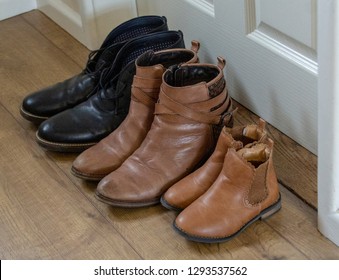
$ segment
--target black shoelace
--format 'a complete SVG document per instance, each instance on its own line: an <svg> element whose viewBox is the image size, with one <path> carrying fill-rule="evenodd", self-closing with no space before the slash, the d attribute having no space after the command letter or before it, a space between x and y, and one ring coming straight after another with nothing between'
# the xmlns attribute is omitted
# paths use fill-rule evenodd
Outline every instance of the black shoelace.
<svg viewBox="0 0 339 280"><path fill-rule="evenodd" d="M110 67L107 67L103 69L101 73L99 82L96 89L97 93L101 100L108 100L112 102L112 110L114 107L114 114L116 115L118 114L119 104L119 100L123 95L125 89L127 85L127 83L123 81L119 80L120 73L116 75L112 78L110 80Z"/></svg>
<svg viewBox="0 0 339 280"><path fill-rule="evenodd" d="M100 65L102 66L98 69L95 67L98 60L95 60L96 55L104 50L104 48L99 48L101 49L94 50L89 53L88 58L86 65L86 68L84 69L84 73L89 74L94 74L99 71L103 69L101 68L105 66L104 65Z"/></svg>

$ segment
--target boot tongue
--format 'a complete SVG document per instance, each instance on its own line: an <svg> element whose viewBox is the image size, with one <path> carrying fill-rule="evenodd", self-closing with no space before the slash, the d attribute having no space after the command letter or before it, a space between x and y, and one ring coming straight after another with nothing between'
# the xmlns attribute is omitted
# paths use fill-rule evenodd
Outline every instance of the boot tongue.
<svg viewBox="0 0 339 280"><path fill-rule="evenodd" d="M239 155L249 162L261 162L259 163L265 162L268 158L269 157L267 149L267 145L262 143L256 143L251 146L252 145L249 145L237 151L238 155Z"/></svg>
<svg viewBox="0 0 339 280"><path fill-rule="evenodd" d="M101 69L112 65L114 60L122 45L120 44L115 44L110 47L103 50L99 50L93 59L93 63L95 63L94 71L95 70L96 71Z"/></svg>
<svg viewBox="0 0 339 280"><path fill-rule="evenodd" d="M243 130L243 136L244 136L253 140L260 140L263 136L264 133L263 132L261 129L259 129L257 125L247 125Z"/></svg>

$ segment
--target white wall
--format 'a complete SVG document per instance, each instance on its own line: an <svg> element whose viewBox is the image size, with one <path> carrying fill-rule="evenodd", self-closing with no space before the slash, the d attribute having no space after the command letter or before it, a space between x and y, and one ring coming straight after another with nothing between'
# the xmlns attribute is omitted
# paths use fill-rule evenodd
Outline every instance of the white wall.
<svg viewBox="0 0 339 280"><path fill-rule="evenodd" d="M72 0L37 0L38 9L44 13L68 32L79 41L91 50L99 48L101 44L109 32L117 25L133 17L137 16L136 6L134 0L80 0L76 1Z"/></svg>
<svg viewBox="0 0 339 280"><path fill-rule="evenodd" d="M91 50L99 48L104 39L111 30L119 24L129 19L137 16L135 0L49 0L0 0L0 20L5 19L35 9L39 9L79 41Z"/></svg>
<svg viewBox="0 0 339 280"><path fill-rule="evenodd" d="M37 8L37 5L36 0L0 0L0 20L1 20L20 14Z"/></svg>

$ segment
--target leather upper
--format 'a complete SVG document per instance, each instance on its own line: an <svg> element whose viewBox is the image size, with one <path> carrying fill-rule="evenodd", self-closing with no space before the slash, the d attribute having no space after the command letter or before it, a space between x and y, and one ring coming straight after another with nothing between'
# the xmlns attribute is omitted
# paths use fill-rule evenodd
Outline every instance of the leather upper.
<svg viewBox="0 0 339 280"><path fill-rule="evenodd" d="M98 197L110 204L119 206L134 207L149 205L158 203L161 195L173 184L191 172L204 161L214 148L215 144L215 138L212 126L220 122L222 113L231 111L232 106L225 87L213 97L211 97L209 88L214 85L224 80L222 69L214 65L204 64L186 64L169 69L164 74L158 102L155 108L155 116L150 130L141 145L118 169L102 179L97 188ZM183 75L183 73L195 73L195 75Z"/></svg>
<svg viewBox="0 0 339 280"><path fill-rule="evenodd" d="M112 64L117 54L124 44L131 39L151 33L168 30L166 17L156 16L142 16L130 20L123 23L112 30L99 49L90 53L85 69L80 73L64 81L32 93L25 97L22 103L21 110L21 114L29 120L40 122L56 114L72 107L84 101L90 96L96 92L95 90L98 84L102 70Z"/></svg>
<svg viewBox="0 0 339 280"><path fill-rule="evenodd" d="M238 150L250 143L263 141L266 137L267 134L265 130L265 122L260 119L258 125L238 126L234 128L230 128L224 127L219 137L215 150L204 165L175 184L168 189L163 196L161 201L164 206L171 209L181 210L185 208L207 191L217 178L222 169L225 155L229 148L233 148Z"/></svg>
<svg viewBox="0 0 339 280"><path fill-rule="evenodd" d="M37 132L37 142L46 148L63 151L65 147L70 151L83 147L94 144L108 135L117 128L127 115L130 103L131 95L131 86L136 69L134 63L139 54L151 49L156 51L164 49L179 48L184 48L183 34L179 31L166 31L146 35L130 41L124 45L118 53L111 67L103 71L100 81L100 86L96 93L87 100L73 108L67 110L58 114L43 122L40 126Z"/></svg>
<svg viewBox="0 0 339 280"><path fill-rule="evenodd" d="M258 158L252 156L256 153L257 145L263 144L255 144L245 152L241 150L229 149L225 156L222 170L213 184L207 191L179 214L176 219L174 225L177 230L190 239L205 242L212 242L223 241L234 236L238 233L249 223L254 219L257 219L263 211L278 202L280 197L278 184L272 161L272 153L273 141L268 141L258 149L259 155L263 148L266 154L264 162L260 155ZM253 155L247 158L247 152Z"/></svg>
<svg viewBox="0 0 339 280"><path fill-rule="evenodd" d="M155 104L159 97L159 92L162 81L162 76L168 66L186 62L190 63L197 62L198 58L195 51L184 49L172 49L157 52L149 51L140 56L136 61L136 74L134 77L132 87L132 96L128 115L116 130L97 144L81 153L73 163L72 170L74 174L86 179L92 179L96 180L101 179L106 175L118 168L141 144L150 128L153 120Z"/></svg>

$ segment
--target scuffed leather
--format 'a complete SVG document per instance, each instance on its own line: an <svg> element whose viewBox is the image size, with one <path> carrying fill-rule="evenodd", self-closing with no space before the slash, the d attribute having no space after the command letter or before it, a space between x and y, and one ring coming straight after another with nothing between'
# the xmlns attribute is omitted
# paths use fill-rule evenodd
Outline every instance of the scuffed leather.
<svg viewBox="0 0 339 280"><path fill-rule="evenodd" d="M83 72L69 79L33 93L23 99L22 107L26 112L30 112L31 114L47 118L73 106L87 99L88 96L90 96L94 89L99 78L94 75L90 75Z"/></svg>
<svg viewBox="0 0 339 280"><path fill-rule="evenodd" d="M202 64L186 64L173 68L169 68L164 74L160 92L159 101L156 105L154 119L150 130L141 145L118 169L102 179L97 188L97 197L105 202L116 206L131 207L136 207L150 205L158 203L161 195L173 184L194 170L205 161L215 147L215 143L212 126L216 121L220 122L221 116L225 111L232 111L232 106L225 88L220 92L221 98L209 96L209 87L224 78L222 69L214 65ZM184 78L174 73L179 70L184 72L203 71L210 68L214 70L213 75L203 75L200 81L174 80ZM224 112L219 112L219 109L211 110L214 108L224 108ZM174 86L184 82L187 86ZM189 75L183 79L190 79Z"/></svg>
<svg viewBox="0 0 339 280"><path fill-rule="evenodd" d="M131 87L134 75L136 70L135 65L135 61L139 53L149 50L159 50L177 48L184 48L183 34L179 31L165 31L146 35L130 41L123 46L117 55L114 62L110 68L102 74L98 91L87 100L71 109L62 112L50 118L42 123L39 128L36 135L37 142L43 147L50 150L65 152L76 152L81 151L95 144L108 135L118 127L127 115L130 104L131 94Z"/></svg>
<svg viewBox="0 0 339 280"><path fill-rule="evenodd" d="M99 50L92 52L89 57L86 67L82 72L64 81L37 91L30 94L23 99L20 111L23 117L31 121L40 122L67 109L71 108L84 101L95 92L102 70L112 64L119 50L130 40L137 37L151 33L168 30L167 21L166 17L154 16L141 16L127 21L114 28L106 38Z"/></svg>
<svg viewBox="0 0 339 280"><path fill-rule="evenodd" d="M95 180L99 180L116 169L140 146L151 126L154 116L154 108L159 96L159 92L162 81L162 76L168 66L173 64L188 63L194 63L198 61L197 54L191 50L181 49L171 49L154 53L153 51L146 52L136 60L136 74L134 77L132 88L132 97L128 115L118 128L97 144L81 153L75 160L72 167L73 174L84 179Z"/></svg>
<svg viewBox="0 0 339 280"><path fill-rule="evenodd" d="M229 149L225 157L223 167L219 175L211 187L201 196L179 214L175 220L174 225L177 230L187 238L196 241L211 243L213 242L224 241L240 232L244 226L253 219L260 217L261 212L276 203L280 198L278 184L272 161L272 154L273 142L269 138L265 143L269 156L262 164L266 166L263 170L258 171L261 165L256 167L244 159L241 152L238 152L234 149ZM258 202L252 203L249 199L249 193L254 187L258 190L261 190L262 196ZM253 186L254 182L265 182L258 186ZM260 160L259 156L256 160Z"/></svg>
<svg viewBox="0 0 339 280"><path fill-rule="evenodd" d="M229 148L239 149L250 143L263 141L267 134L264 120L260 119L258 125L239 126L234 128L230 128L224 127L219 137L215 150L204 165L169 188L162 197L161 202L166 208L177 210L181 210L185 208L207 191L217 178L222 169L225 155Z"/></svg>

